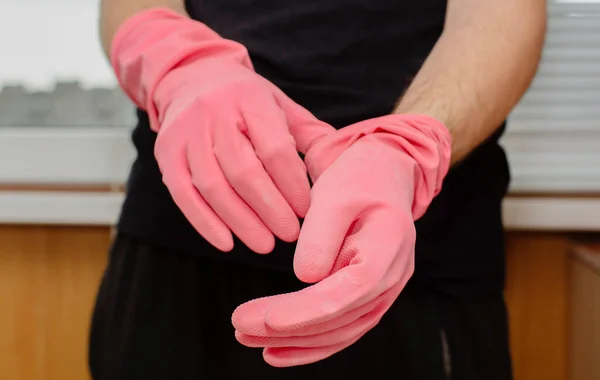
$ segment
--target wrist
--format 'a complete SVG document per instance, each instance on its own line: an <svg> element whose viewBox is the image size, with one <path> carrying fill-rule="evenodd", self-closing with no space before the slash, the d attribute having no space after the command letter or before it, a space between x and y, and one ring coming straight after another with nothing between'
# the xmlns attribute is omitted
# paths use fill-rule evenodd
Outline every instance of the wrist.
<svg viewBox="0 0 600 380"><path fill-rule="evenodd" d="M116 33L112 45L110 58L113 69L122 88L137 106L143 109L147 109L152 99L152 95L163 77L176 68L201 59L221 58L230 60L251 67L247 51L241 44L221 38L218 34L203 24L170 10L157 8L139 12L124 22Z"/></svg>
<svg viewBox="0 0 600 380"><path fill-rule="evenodd" d="M381 152L386 169L393 170L392 175L407 176L414 179L414 191L416 195L413 204L413 217L418 218L424 213L432 199L438 194L449 168L451 145L451 138L447 129L441 122L427 115L416 115L403 114L399 115L389 115L360 122L334 132L320 139L311 147L306 156L306 165L313 182L346 151L351 149L356 152L355 146L369 147L360 149L363 159L369 160L374 152Z"/></svg>
<svg viewBox="0 0 600 380"><path fill-rule="evenodd" d="M103 49L107 57L110 57L111 46L115 33L126 20L137 14L146 10L158 8L167 9L182 15L188 16L185 0L137 0L133 1L115 0L102 0L100 3L99 26L100 37Z"/></svg>

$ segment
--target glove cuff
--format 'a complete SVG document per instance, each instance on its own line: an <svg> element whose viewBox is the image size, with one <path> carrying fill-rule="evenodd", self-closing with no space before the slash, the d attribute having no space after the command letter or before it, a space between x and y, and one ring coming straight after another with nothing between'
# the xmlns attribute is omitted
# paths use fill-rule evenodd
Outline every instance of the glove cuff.
<svg viewBox="0 0 600 380"><path fill-rule="evenodd" d="M138 107L148 111L151 121L151 125L156 126L156 112L153 105L153 94L163 77L176 68L200 59L208 59L223 58L233 60L252 69L252 65L247 51L244 46L236 42L224 39L204 24L167 9L155 8L137 13L122 24L116 33L111 46L110 61L121 88Z"/></svg>
<svg viewBox="0 0 600 380"><path fill-rule="evenodd" d="M413 200L412 211L415 220L422 216L435 196L441 191L443 181L450 167L451 149L451 136L447 128L439 121L431 117L423 115L399 114L394 114L368 120L348 126L317 141L307 154L305 159L306 165L313 182L348 148L365 136L371 136L393 148L401 151L414 160L417 169L414 174L415 195Z"/></svg>

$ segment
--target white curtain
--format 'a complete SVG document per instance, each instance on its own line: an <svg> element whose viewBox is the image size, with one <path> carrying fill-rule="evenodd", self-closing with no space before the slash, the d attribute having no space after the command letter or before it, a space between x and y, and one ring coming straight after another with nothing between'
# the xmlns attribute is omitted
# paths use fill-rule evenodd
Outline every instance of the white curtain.
<svg viewBox="0 0 600 380"><path fill-rule="evenodd" d="M549 16L548 31L541 66L531 87L509 118L509 130L503 142L509 156L513 176L512 191L517 192L600 192L600 0L556 0L548 2Z"/></svg>

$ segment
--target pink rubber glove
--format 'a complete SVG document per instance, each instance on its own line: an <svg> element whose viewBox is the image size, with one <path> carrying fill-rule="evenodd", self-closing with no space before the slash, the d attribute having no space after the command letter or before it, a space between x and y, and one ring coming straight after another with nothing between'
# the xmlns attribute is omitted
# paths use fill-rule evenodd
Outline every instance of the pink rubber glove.
<svg viewBox="0 0 600 380"><path fill-rule="evenodd" d="M163 176L163 180L177 205L196 230L214 246L225 252L233 248L232 230L249 248L259 253L268 253L273 249L276 236L285 241L296 241L300 230L298 218L305 216L310 200L310 188L305 166L298 154L286 115L281 108L282 104L292 112L307 113L287 97L271 83L254 72L246 49L236 42L224 39L203 24L164 9L153 9L137 14L122 25L114 39L111 55L112 64L122 88L137 105L148 112L152 129L158 133L155 149L155 155ZM303 129L303 125L295 125L296 130Z"/></svg>
<svg viewBox="0 0 600 380"><path fill-rule="evenodd" d="M448 170L450 157L450 136L445 126L430 117L410 115L390 115L356 124L319 138L309 150L305 159L309 172L315 181L311 195L311 205L302 227L293 265L297 276L303 281L316 284L295 293L274 296L251 301L238 307L232 317L238 341L249 347L265 347L263 357L272 366L282 367L306 364L321 360L351 345L376 325L398 296L413 273L414 265L415 232L414 221L423 215L431 201L440 190L443 179Z"/></svg>

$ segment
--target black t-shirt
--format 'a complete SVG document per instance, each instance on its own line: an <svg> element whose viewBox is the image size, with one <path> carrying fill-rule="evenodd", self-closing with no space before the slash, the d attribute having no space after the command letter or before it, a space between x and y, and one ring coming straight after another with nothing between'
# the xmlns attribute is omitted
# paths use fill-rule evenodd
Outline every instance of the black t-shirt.
<svg viewBox="0 0 600 380"><path fill-rule="evenodd" d="M186 4L191 17L205 23L224 37L244 44L249 51L256 71L271 81L297 102L325 121L338 128L366 119L389 114L439 37L443 27L446 8L446 0L188 0ZM484 292L501 290L504 270L501 201L507 189L509 176L505 155L497 142L503 128L499 128L498 132L449 172L440 195L434 200L425 216L417 222L416 270L412 281L448 292L477 295ZM270 255L259 255L252 252L236 239L234 251L227 253L220 252L205 241L190 225L174 203L163 183L153 152L156 135L150 129L147 115L138 109L139 122L133 133L133 141L138 153L130 175L127 195L118 227L120 231L151 243L198 255L203 255L222 260L235 260L250 265L291 272L294 244L277 241L275 250Z"/></svg>

